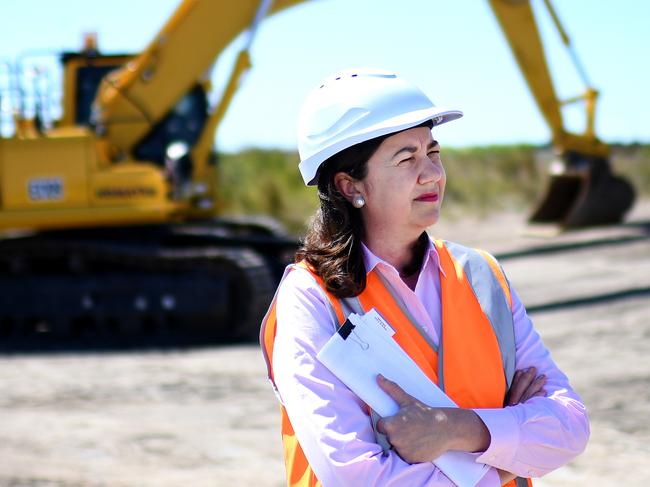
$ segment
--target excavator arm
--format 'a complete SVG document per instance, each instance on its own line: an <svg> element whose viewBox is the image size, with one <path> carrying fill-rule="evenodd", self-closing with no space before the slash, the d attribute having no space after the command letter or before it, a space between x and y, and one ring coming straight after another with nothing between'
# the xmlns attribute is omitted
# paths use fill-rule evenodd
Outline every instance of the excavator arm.
<svg viewBox="0 0 650 487"><path fill-rule="evenodd" d="M489 0L490 7L495 15L538 107L552 133L552 143L562 161L557 172L552 174L548 190L531 217L532 222L557 222L566 227L574 227L619 222L634 201L634 193L630 183L612 174L609 161L610 148L596 137L594 130L596 101L598 93L588 82L586 75L573 50L569 38L549 0L543 0L565 45L569 50L578 71L586 87L583 94L565 101L559 101L549 70L545 53L530 0ZM566 130L561 111L562 104L584 102L586 125L584 133L576 134Z"/></svg>

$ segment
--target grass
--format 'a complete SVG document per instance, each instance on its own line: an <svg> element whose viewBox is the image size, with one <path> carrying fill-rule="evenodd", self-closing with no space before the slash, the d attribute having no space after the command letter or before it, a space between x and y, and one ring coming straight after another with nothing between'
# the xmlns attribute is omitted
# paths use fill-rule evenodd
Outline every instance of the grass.
<svg viewBox="0 0 650 487"><path fill-rule="evenodd" d="M447 176L447 185L445 197L445 213L451 217L469 212L482 213L501 208L518 208L528 210L542 194L547 183L547 167L554 157L550 148L528 145L509 145L466 148L462 149L444 149L442 154ZM219 186L220 204L226 214L261 214L270 215L281 221L293 234L302 234L306 223L317 207L316 189L304 185L298 171L298 157L296 153L277 150L252 149L233 154L220 154L219 159ZM627 178L634 186L639 196L650 197L650 145L632 144L612 146L612 164L614 172Z"/></svg>
<svg viewBox="0 0 650 487"><path fill-rule="evenodd" d="M631 182L640 197L646 197L650 196L650 145L634 144L629 144L625 145L613 145L613 169L615 173L625 177Z"/></svg>
<svg viewBox="0 0 650 487"><path fill-rule="evenodd" d="M316 192L314 188L305 186L298 171L298 154L275 150L251 149L235 154L222 154L219 158L219 192L220 206L226 214L260 214L269 215L281 221L293 234L301 234L310 215L316 210L317 204Z"/></svg>

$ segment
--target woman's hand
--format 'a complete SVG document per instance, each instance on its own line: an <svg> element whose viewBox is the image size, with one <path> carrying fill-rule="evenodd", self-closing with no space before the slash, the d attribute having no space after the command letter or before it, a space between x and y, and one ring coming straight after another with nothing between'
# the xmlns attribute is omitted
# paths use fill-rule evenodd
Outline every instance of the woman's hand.
<svg viewBox="0 0 650 487"><path fill-rule="evenodd" d="M439 408L429 407L408 394L394 382L379 376L378 380L379 386L399 404L400 410L393 416L380 419L376 429L387 436L389 442L404 461L412 464L432 461L451 449L467 451L481 451L486 449L490 441L489 431L477 414L470 410L457 408Z"/></svg>
<svg viewBox="0 0 650 487"><path fill-rule="evenodd" d="M449 432L448 417L441 408L432 408L422 403L411 396L395 383L379 375L378 382L380 387L394 399L400 407L398 413L393 416L380 419L377 424L377 430L381 433L386 435L389 442L403 460L409 463L419 463L431 461L450 449L451 439Z"/></svg>
<svg viewBox="0 0 650 487"><path fill-rule="evenodd" d="M546 392L543 388L546 382L546 375L537 376L537 371L534 366L524 370L516 370L513 381L504 401L504 406L513 406L525 402L529 399L536 396L545 396Z"/></svg>
<svg viewBox="0 0 650 487"><path fill-rule="evenodd" d="M408 394L399 385L379 375L377 380L380 387L396 401L400 407L398 413L390 417L380 419L376 426L379 432L386 435L389 442L403 460L409 463L430 462L452 449L471 452L484 451L488 448L491 438L486 426L473 410L458 408L436 408L428 406ZM511 406L522 403L535 396L543 396L547 393L543 388L547 378L543 375L536 376L536 367L516 371L504 405Z"/></svg>

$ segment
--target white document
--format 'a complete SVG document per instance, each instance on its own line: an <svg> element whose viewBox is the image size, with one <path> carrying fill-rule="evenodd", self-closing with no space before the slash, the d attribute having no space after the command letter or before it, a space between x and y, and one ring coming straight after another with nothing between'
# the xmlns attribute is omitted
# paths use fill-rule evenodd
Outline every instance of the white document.
<svg viewBox="0 0 650 487"><path fill-rule="evenodd" d="M349 324L344 325L327 343L316 357L335 375L367 404L382 417L392 416L400 410L396 402L381 389L377 383L377 375L380 374L396 383L412 396L431 407L457 407L455 403L434 383L428 378L392 338L394 332L388 323L374 309L364 315L352 314L348 317ZM459 487L474 487L490 468L486 465L475 462L475 457L465 452L449 451L435 460L434 464Z"/></svg>

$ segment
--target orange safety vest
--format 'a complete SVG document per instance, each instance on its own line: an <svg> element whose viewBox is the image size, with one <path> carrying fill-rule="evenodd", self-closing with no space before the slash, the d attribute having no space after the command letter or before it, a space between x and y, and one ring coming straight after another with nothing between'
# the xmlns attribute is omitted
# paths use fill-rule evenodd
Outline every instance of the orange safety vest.
<svg viewBox="0 0 650 487"><path fill-rule="evenodd" d="M304 262L289 267L288 272L298 266L309 271L328 297L332 312L341 327L350 311L367 312L374 308L389 322L395 331L393 338L428 377L437 384L462 408L501 408L514 374L515 346L511 296L508 283L497 262L487 253L437 239L435 243L444 275L441 275L442 333L441 343L437 348L420 326L413 319L408 310L388 283L376 269L367 274L367 286L361 294L352 298L338 299L325 290L324 282ZM309 464L297 439L285 408L281 405L283 443L288 485L292 487L321 486ZM260 339L267 365L269 378L274 387L272 362L276 325L276 299L274 299L262 323ZM510 487L533 486L529 479L518 478L507 484Z"/></svg>

